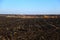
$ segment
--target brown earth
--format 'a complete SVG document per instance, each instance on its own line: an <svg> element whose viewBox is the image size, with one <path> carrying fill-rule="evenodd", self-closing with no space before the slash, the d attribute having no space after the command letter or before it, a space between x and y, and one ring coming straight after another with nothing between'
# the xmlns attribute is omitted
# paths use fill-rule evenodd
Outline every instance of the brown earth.
<svg viewBox="0 0 60 40"><path fill-rule="evenodd" d="M10 18L6 16L0 16L0 40L60 40L60 17L59 19L60 16L57 15L57 17L55 16L51 17L53 16L41 16L43 17L39 16L34 16L33 18L29 16L27 19L25 15L25 17L23 16L25 18L21 18L17 17L18 18L10 17ZM37 17L39 18L34 18Z"/></svg>

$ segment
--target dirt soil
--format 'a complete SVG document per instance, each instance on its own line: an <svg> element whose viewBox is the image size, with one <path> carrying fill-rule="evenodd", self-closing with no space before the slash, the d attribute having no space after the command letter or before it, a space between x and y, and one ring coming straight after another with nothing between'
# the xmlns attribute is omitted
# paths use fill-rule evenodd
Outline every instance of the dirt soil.
<svg viewBox="0 0 60 40"><path fill-rule="evenodd" d="M60 18L46 18L48 19L42 18L12 18L0 17L0 40L60 40Z"/></svg>

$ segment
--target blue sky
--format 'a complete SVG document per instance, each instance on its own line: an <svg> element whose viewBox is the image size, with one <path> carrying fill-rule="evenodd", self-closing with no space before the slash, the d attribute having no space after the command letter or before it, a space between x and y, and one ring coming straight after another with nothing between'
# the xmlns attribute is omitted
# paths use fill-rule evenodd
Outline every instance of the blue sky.
<svg viewBox="0 0 60 40"><path fill-rule="evenodd" d="M0 0L0 14L57 14L55 13L60 14L60 0Z"/></svg>

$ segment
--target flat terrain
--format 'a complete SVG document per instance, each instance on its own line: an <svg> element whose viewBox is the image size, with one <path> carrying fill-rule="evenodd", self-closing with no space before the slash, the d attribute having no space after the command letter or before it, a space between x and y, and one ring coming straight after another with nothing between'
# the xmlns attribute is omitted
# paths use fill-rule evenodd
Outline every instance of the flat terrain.
<svg viewBox="0 0 60 40"><path fill-rule="evenodd" d="M55 16L53 15L53 17L50 16L42 16L42 17L40 15L38 16L37 17L35 16L33 18L29 16L29 17L26 18L26 17L23 17L23 18L22 17L20 18L20 17L16 17L16 16L15 17L10 17L10 16L4 15L4 16L0 16L0 40L60 40L60 16L57 15ZM16 18L15 18L16 17ZM35 17L36 17L36 18Z"/></svg>

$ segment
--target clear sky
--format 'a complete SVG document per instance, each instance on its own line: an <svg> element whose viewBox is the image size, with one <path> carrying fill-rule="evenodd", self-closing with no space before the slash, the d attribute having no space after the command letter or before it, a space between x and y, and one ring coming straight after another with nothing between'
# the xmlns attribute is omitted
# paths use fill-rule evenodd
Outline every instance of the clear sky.
<svg viewBox="0 0 60 40"><path fill-rule="evenodd" d="M6 14L10 14L8 13L13 14L53 14L51 13L55 14L58 13L56 14L60 14L60 0L0 0L0 14L3 14L1 13Z"/></svg>

